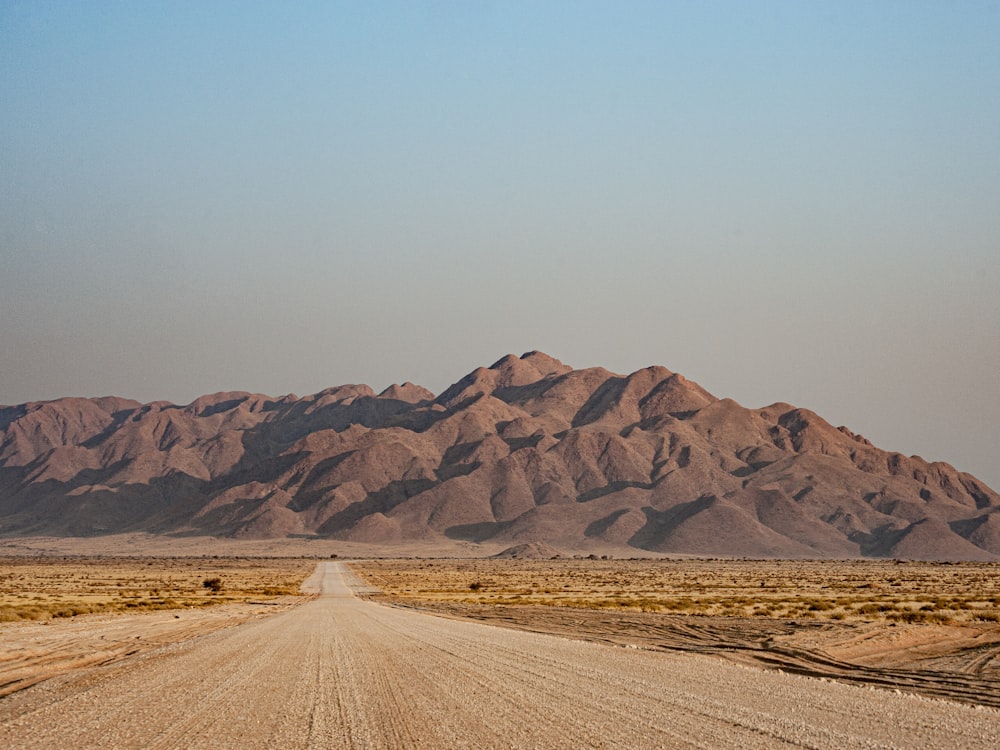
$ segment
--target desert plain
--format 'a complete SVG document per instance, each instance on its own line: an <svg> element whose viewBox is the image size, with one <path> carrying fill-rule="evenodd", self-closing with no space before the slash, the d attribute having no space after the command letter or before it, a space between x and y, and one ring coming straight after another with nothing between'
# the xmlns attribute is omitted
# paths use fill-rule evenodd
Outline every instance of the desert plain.
<svg viewBox="0 0 1000 750"><path fill-rule="evenodd" d="M456 667L439 665L407 684L394 659L412 659L456 647L450 623L476 621L497 627L483 633L529 631L547 643L592 644L628 674L634 658L654 665L643 699L656 711L689 711L685 703L660 707L655 691L677 689L664 658L708 659L708 673L738 666L738 678L758 686L795 678L788 691L865 688L862 706L913 699L917 716L975 708L972 735L953 735L946 720L922 719L914 737L954 738L950 746L989 746L1000 722L1000 569L992 563L934 563L881 560L602 559L598 556L554 559L356 558L347 563L307 556L14 556L0 558L0 693L0 734L12 747L57 746L64 736L51 727L44 741L33 735L32 722L41 717L92 722L95 738L105 730L93 715L98 693L128 703L112 686L124 677L189 657L192 670L206 669L197 649L262 631L258 646L231 645L218 664L268 658L267 667L245 668L247 697L287 691L313 719L301 721L314 733L319 706L335 701L341 717L327 716L323 738L302 739L286 721L261 729L260 742L278 740L305 747L423 746L419 727L406 729L406 716L376 718L384 710L458 711L457 698L437 695ZM205 674L182 681L177 665L168 670L198 708L198 719L182 732L173 723L160 728L164 747L190 746L199 733L225 747L224 722L209 714L239 697L237 682L209 688ZM531 656L539 646L532 640L507 680L551 662L568 681L575 668L554 657ZM485 725L465 739L491 746L563 747L543 734L503 745ZM764 706L752 722L759 747L782 746L799 734L758 736L770 715ZM836 747L857 717L821 730L815 746ZM480 647L464 645L470 690L496 693L469 661ZM280 634L311 655L282 656L261 644L280 643ZM683 731L668 742L637 734L636 746L687 746ZM322 685L356 679L359 693L349 700ZM413 655L394 642L415 627L419 636ZM678 681L696 680L703 662L685 662L694 672L676 671ZM735 722L721 704L705 726ZM141 747L148 740L138 731L113 747ZM298 695L307 671L315 677L314 694ZM462 746L458 733L426 746ZM536 706L524 721L546 722L544 707ZM363 640L349 647L340 641L353 627ZM554 707L572 699L548 689ZM308 621L327 631L297 632ZM267 687L263 675L292 684ZM730 746L739 746L744 728L733 734ZM292 708L267 703L277 716ZM627 706L630 681L617 699ZM600 686L591 687L598 712ZM150 696L130 695L138 706ZM506 706L513 722L518 709ZM203 689L207 705L196 701Z"/></svg>

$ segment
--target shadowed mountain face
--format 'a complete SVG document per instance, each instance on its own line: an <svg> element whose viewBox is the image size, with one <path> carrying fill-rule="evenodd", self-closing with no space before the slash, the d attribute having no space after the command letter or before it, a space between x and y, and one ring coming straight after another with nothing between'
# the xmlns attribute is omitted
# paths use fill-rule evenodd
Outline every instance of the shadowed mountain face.
<svg viewBox="0 0 1000 750"><path fill-rule="evenodd" d="M628 549L691 554L781 557L885 556L924 559L1000 560L1000 496L977 479L944 464L882 451L844 427L835 428L812 412L781 403L753 410L714 396L677 373L655 366L622 377L600 368L573 370L545 354L533 352L472 371L438 396L410 382L376 394L365 385L338 386L304 398L221 392L182 406L112 398L68 399L0 408L0 535L89 535L130 531L205 534L247 538L318 536L368 543L465 541L515 545L534 541L572 550Z"/></svg>

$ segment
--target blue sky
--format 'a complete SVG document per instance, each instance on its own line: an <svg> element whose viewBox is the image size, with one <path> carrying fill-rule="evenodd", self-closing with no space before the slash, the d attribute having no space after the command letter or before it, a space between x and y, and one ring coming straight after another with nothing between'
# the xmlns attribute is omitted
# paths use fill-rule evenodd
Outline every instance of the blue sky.
<svg viewBox="0 0 1000 750"><path fill-rule="evenodd" d="M103 393L180 402L217 390L308 393L339 383L416 381L438 391L476 366L537 347L577 367L602 365L621 373L660 363L750 407L788 400L866 435L881 447L953 463L1000 488L1000 6L997 2L309 3L4 2L0 7L0 403Z"/></svg>

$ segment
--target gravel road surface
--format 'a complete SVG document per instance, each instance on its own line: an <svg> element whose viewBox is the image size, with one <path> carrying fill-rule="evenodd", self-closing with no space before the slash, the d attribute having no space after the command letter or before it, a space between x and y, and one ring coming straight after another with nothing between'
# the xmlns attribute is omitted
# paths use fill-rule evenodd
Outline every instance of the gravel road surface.
<svg viewBox="0 0 1000 750"><path fill-rule="evenodd" d="M351 594L357 582L342 563L322 563L308 583L323 595L299 607L104 666L48 680L0 700L0 748L213 748L690 748L1000 748L1000 713L986 709L745 667L698 655L649 652L451 620L363 601Z"/></svg>

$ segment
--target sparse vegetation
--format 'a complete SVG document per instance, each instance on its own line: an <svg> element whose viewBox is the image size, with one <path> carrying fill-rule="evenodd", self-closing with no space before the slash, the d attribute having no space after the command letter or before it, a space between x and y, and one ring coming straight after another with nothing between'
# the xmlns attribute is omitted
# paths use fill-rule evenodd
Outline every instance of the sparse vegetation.
<svg viewBox="0 0 1000 750"><path fill-rule="evenodd" d="M316 560L293 558L160 558L0 557L0 622L62 618L101 612L130 612L203 606L297 594L301 583L315 567Z"/></svg>
<svg viewBox="0 0 1000 750"><path fill-rule="evenodd" d="M353 567L391 598L473 604L540 605L671 613L681 615L849 621L878 621L907 623L1000 622L1000 565L985 563L936 563L872 560L831 561L677 560L603 560L592 557L587 559L529 560L364 561Z"/></svg>

